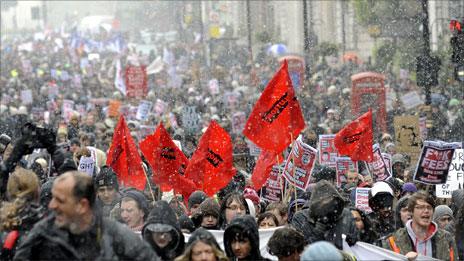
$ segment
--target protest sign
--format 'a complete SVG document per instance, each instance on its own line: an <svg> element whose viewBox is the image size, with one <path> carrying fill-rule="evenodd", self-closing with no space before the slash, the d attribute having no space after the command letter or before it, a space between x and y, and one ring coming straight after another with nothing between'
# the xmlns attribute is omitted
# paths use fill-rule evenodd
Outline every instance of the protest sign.
<svg viewBox="0 0 464 261"><path fill-rule="evenodd" d="M66 123L69 122L71 116L73 112L74 106L74 102L73 100L69 100L65 99L63 100L62 109L62 116Z"/></svg>
<svg viewBox="0 0 464 261"><path fill-rule="evenodd" d="M325 165L334 168L336 168L336 159L339 155L337 149L335 148L334 141L335 135L333 134L329 134L331 135L319 135L319 162L321 165Z"/></svg>
<svg viewBox="0 0 464 261"><path fill-rule="evenodd" d="M383 159L387 167L387 168L391 174L393 173L392 170L392 156L390 154L386 153L381 153Z"/></svg>
<svg viewBox="0 0 464 261"><path fill-rule="evenodd" d="M168 106L168 103L160 99L157 99L154 106L154 112L158 115L162 115L166 110Z"/></svg>
<svg viewBox="0 0 464 261"><path fill-rule="evenodd" d="M456 149L453 155L452 161L450 166L447 180L445 184L436 185L436 196L442 198L450 198L453 191L464 188L464 149Z"/></svg>
<svg viewBox="0 0 464 261"><path fill-rule="evenodd" d="M121 102L117 100L110 100L109 103L107 111L107 115L110 117L118 117L119 115L119 111L121 104Z"/></svg>
<svg viewBox="0 0 464 261"><path fill-rule="evenodd" d="M285 162L280 165L275 165L273 166L268 179L266 182L266 185L264 198L265 198L271 201L276 202L281 201L283 194L281 185L282 183L282 176L281 174L283 171L284 166Z"/></svg>
<svg viewBox="0 0 464 261"><path fill-rule="evenodd" d="M90 176L93 176L95 165L95 161L93 157L88 157L82 156L79 161L78 171L80 171L86 173Z"/></svg>
<svg viewBox="0 0 464 261"><path fill-rule="evenodd" d="M25 90L22 90L20 94L21 96L21 100L23 105L32 104L33 102L33 100L32 91L29 89Z"/></svg>
<svg viewBox="0 0 464 261"><path fill-rule="evenodd" d="M142 140L147 136L155 132L156 126L152 125L140 125L139 132L140 139Z"/></svg>
<svg viewBox="0 0 464 261"><path fill-rule="evenodd" d="M426 119L428 118L424 117L420 117L419 120L419 122L420 136L422 140L426 140L428 132L426 125Z"/></svg>
<svg viewBox="0 0 464 261"><path fill-rule="evenodd" d="M412 162L416 162L419 156L421 150L422 142L420 133L419 122L419 116L408 115L410 116L395 116L394 119L395 141L396 148L398 153L409 156Z"/></svg>
<svg viewBox="0 0 464 261"><path fill-rule="evenodd" d="M401 96L401 100L406 110L409 110L414 108L418 106L423 104L423 102L420 96L417 92L418 91L412 91L410 92L405 94Z"/></svg>
<svg viewBox="0 0 464 261"><path fill-rule="evenodd" d="M239 101L239 94L236 92L232 92L226 91L224 94L224 103L226 107L230 109L234 109L237 108Z"/></svg>
<svg viewBox="0 0 464 261"><path fill-rule="evenodd" d="M196 132L200 127L200 117L198 113L196 111L196 106L187 106L182 109L182 124L186 131L191 132L189 133Z"/></svg>
<svg viewBox="0 0 464 261"><path fill-rule="evenodd" d="M390 177L391 175L383 158L380 150L380 146L378 144L374 144L373 149L374 159L373 161L368 163L369 170L371 173L375 182L379 181L383 181Z"/></svg>
<svg viewBox="0 0 464 261"><path fill-rule="evenodd" d="M217 79L211 79L208 84L209 90L212 95L216 95L219 94L219 84Z"/></svg>
<svg viewBox="0 0 464 261"><path fill-rule="evenodd" d="M261 151L261 150L257 145L250 141L251 140L246 139L247 144L249 149L250 156L254 156L258 157L260 155Z"/></svg>
<svg viewBox="0 0 464 261"><path fill-rule="evenodd" d="M32 119L35 121L39 122L39 121L44 119L44 108L40 107L32 107L31 110Z"/></svg>
<svg viewBox="0 0 464 261"><path fill-rule="evenodd" d="M358 172L358 163L357 161L353 161L348 157L337 157L336 160L336 164L337 182L337 186L341 188L342 184L346 183L346 174L350 171Z"/></svg>
<svg viewBox="0 0 464 261"><path fill-rule="evenodd" d="M245 113L241 111L237 112L232 115L232 132L237 134L241 133L244 128L247 118Z"/></svg>
<svg viewBox="0 0 464 261"><path fill-rule="evenodd" d="M133 66L131 65L126 67L125 72L125 78L126 96L131 97L140 98L146 96L148 92L147 83L148 85L148 80L146 72L146 67L142 65L143 66Z"/></svg>
<svg viewBox="0 0 464 261"><path fill-rule="evenodd" d="M451 163L455 149L460 148L460 143L455 142L451 143L448 143L440 141L425 141L420 156L416 169L414 176L415 181L427 184L433 185L442 184L446 183Z"/></svg>
<svg viewBox="0 0 464 261"><path fill-rule="evenodd" d="M370 188L356 188L356 194L355 203L355 207L360 210L367 214L371 213L372 211L372 209L370 208L368 203L369 195Z"/></svg>
<svg viewBox="0 0 464 261"><path fill-rule="evenodd" d="M152 102L144 100L143 100L141 101L140 101L136 114L135 118L138 120L142 121L146 121L148 118L148 116L152 108L153 104Z"/></svg>
<svg viewBox="0 0 464 261"><path fill-rule="evenodd" d="M297 139L294 143L292 150L287 159L283 174L287 181L291 184L300 189L305 190L309 184L311 172L312 172L317 154L317 150Z"/></svg>

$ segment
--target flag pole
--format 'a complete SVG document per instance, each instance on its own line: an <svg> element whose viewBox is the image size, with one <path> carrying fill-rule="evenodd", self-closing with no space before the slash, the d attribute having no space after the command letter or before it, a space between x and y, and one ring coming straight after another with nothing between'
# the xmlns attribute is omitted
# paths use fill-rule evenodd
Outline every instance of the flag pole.
<svg viewBox="0 0 464 261"><path fill-rule="evenodd" d="M276 162L279 167L278 176L277 180L278 180L280 186L281 192L281 196L282 202L283 202L285 198L284 195L284 190L281 177L282 175L282 173L283 169L282 171L280 170L279 161L279 156L277 153L276 158Z"/></svg>
<svg viewBox="0 0 464 261"><path fill-rule="evenodd" d="M295 144L295 140L293 139L293 135L294 134L290 133L292 144L291 152L292 156L292 166L293 164L292 173L293 171L292 175L296 183L295 172L295 154L293 152ZM295 203L297 199L297 188L295 184L293 184L294 190L295 199ZM298 211L296 202L295 205L295 214Z"/></svg>
<svg viewBox="0 0 464 261"><path fill-rule="evenodd" d="M152 190L151 184L147 174L143 165L143 163L142 161L141 165L143 172L147 180L148 187L150 191L150 193L153 199L153 202L157 201L156 200Z"/></svg>

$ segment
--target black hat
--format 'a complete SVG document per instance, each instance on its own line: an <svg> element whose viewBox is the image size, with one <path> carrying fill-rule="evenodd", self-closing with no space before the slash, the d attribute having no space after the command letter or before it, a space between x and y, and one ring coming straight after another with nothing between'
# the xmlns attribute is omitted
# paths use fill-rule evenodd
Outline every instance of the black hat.
<svg viewBox="0 0 464 261"><path fill-rule="evenodd" d="M97 189L98 187L107 186L115 188L117 191L119 188L118 180L116 174L111 167L107 166L102 166L99 173L96 177L95 182Z"/></svg>

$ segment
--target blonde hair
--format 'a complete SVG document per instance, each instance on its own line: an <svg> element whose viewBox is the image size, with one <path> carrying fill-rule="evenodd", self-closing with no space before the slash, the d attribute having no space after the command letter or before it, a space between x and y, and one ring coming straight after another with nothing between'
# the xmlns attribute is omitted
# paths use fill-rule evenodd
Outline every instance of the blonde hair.
<svg viewBox="0 0 464 261"><path fill-rule="evenodd" d="M213 244L211 244L202 240L198 240L192 243L193 244L188 245L183 254L175 259L175 261L188 261L192 260L191 256L193 247L200 241L211 246L213 250L213 252L215 256L217 261L227 261L229 260L225 254L224 252L223 252L219 249Z"/></svg>
<svg viewBox="0 0 464 261"><path fill-rule="evenodd" d="M33 171L22 168L16 168L15 170L9 177L7 185L7 194L10 200L14 200L17 198L22 198L26 200L37 200L39 196L39 181L37 176Z"/></svg>
<svg viewBox="0 0 464 261"><path fill-rule="evenodd" d="M0 229L1 231L17 229L21 224L21 219L18 214L25 208L27 204L38 199L39 193L39 180L34 172L21 168L17 168L10 176L7 185L7 194L11 202L4 202L0 210Z"/></svg>

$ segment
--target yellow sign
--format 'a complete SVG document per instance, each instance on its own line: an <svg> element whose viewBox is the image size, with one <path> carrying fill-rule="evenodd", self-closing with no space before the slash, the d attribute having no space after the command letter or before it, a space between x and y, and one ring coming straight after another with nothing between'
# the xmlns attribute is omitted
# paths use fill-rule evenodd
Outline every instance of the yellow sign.
<svg viewBox="0 0 464 261"><path fill-rule="evenodd" d="M221 34L220 31L220 27L216 25L211 25L209 29L209 32L210 38L220 38Z"/></svg>

